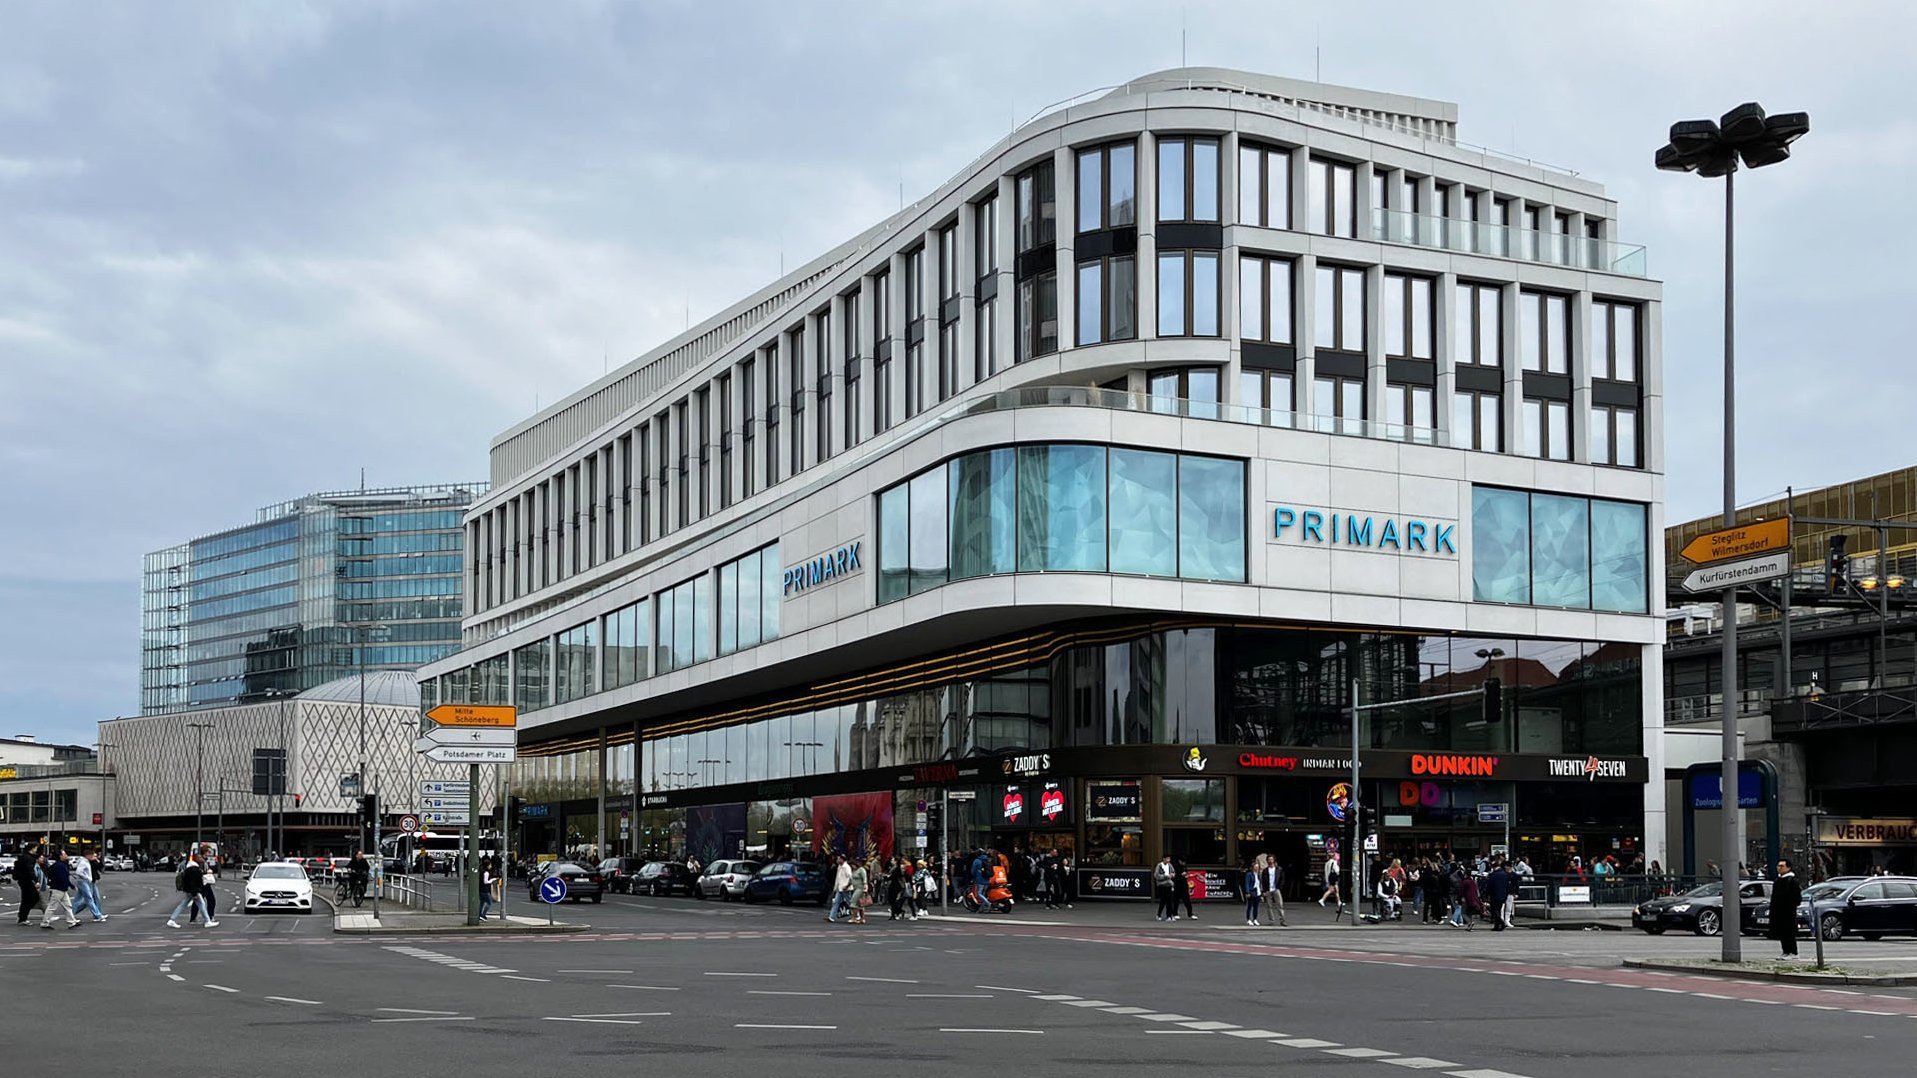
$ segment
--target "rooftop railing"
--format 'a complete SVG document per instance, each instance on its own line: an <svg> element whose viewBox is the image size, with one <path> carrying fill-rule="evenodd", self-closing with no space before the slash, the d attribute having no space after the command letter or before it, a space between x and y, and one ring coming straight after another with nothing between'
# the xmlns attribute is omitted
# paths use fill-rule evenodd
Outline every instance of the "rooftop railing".
<svg viewBox="0 0 1917 1078"><path fill-rule="evenodd" d="M1646 247L1586 237L1392 210L1373 210L1372 240L1431 248L1639 277L1648 276Z"/></svg>
<svg viewBox="0 0 1917 1078"><path fill-rule="evenodd" d="M1353 419L1092 387L1056 386L1027 386L1000 391L959 405L940 417L941 422L972 415L1034 407L1085 407L1183 417L1447 447L1449 438L1439 430L1367 420Z"/></svg>

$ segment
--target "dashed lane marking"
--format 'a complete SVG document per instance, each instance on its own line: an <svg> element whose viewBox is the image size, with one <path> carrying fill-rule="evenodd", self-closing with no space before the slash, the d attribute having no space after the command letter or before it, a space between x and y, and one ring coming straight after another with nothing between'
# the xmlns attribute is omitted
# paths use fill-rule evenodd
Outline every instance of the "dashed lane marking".
<svg viewBox="0 0 1917 1078"><path fill-rule="evenodd" d="M1264 1039L1268 1040L1286 1036L1284 1033L1261 1029L1235 1029L1224 1031L1225 1035L1245 1039Z"/></svg>
<svg viewBox="0 0 1917 1078"><path fill-rule="evenodd" d="M723 972L707 971L702 974L709 977L736 977L759 978L772 978L777 977L778 973L762 972Z"/></svg>
<svg viewBox="0 0 1917 1078"><path fill-rule="evenodd" d="M323 1005L321 1001L316 1001L296 998L292 997L274 996L264 996L265 999L270 1001L313 1006L318 1006Z"/></svg>
<svg viewBox="0 0 1917 1078"><path fill-rule="evenodd" d="M858 976L846 976L846 980L881 983L912 984L922 983L918 980L910 979ZM1013 991L1023 991L1014 989Z"/></svg>
<svg viewBox="0 0 1917 1078"><path fill-rule="evenodd" d="M541 978L512 974L501 975L501 979L507 979L539 983L550 983L550 978Z"/></svg>
<svg viewBox="0 0 1917 1078"><path fill-rule="evenodd" d="M381 1013L386 1013L420 1015L443 1016L457 1015L457 1011L451 1011L405 1008L382 1007L375 1009Z"/></svg>
<svg viewBox="0 0 1917 1078"><path fill-rule="evenodd" d="M1269 1042L1290 1047L1304 1049L1337 1048L1341 1046L1339 1042L1334 1042L1313 1038L1295 1038L1291 1039L1279 1039Z"/></svg>
<svg viewBox="0 0 1917 1078"><path fill-rule="evenodd" d="M1005 991L1029 995L1037 995L1037 990L1002 986L993 986L979 985L973 987L986 990L999 991Z"/></svg>
<svg viewBox="0 0 1917 1078"><path fill-rule="evenodd" d="M1501 1070L1487 1069L1474 1069L1445 1072L1452 1078L1524 1078L1526 1077Z"/></svg>
<svg viewBox="0 0 1917 1078"><path fill-rule="evenodd" d="M635 1018L654 1017L663 1017L670 1016L673 1012L607 1012L603 1013L577 1014L570 1017L585 1019Z"/></svg>
<svg viewBox="0 0 1917 1078"><path fill-rule="evenodd" d="M165 975L171 980L177 982L182 982L185 980L183 976L176 974L169 973Z"/></svg>
<svg viewBox="0 0 1917 1078"><path fill-rule="evenodd" d="M837 1030L837 1025L780 1024L758 1023L735 1023L734 1028L745 1029L772 1029L795 1030Z"/></svg>
<svg viewBox="0 0 1917 1078"><path fill-rule="evenodd" d="M1169 1013L1147 1013L1135 1016L1143 1020L1158 1022L1178 1022L1195 1020L1193 1016Z"/></svg>
<svg viewBox="0 0 1917 1078"><path fill-rule="evenodd" d="M574 1016L562 1017L548 1016L541 1019L545 1021L596 1024L609 1024L640 1025L644 1024L641 1020L635 1019L613 1018L602 1018Z"/></svg>
<svg viewBox="0 0 1917 1078"><path fill-rule="evenodd" d="M418 1016L414 1017L374 1018L370 1020L375 1023L443 1022L455 1022L474 1021L473 1016Z"/></svg>
<svg viewBox="0 0 1917 1078"><path fill-rule="evenodd" d="M747 994L752 994L774 996L829 996L833 994L828 991L766 990L748 990Z"/></svg>
<svg viewBox="0 0 1917 1078"><path fill-rule="evenodd" d="M1459 1066L1459 1064L1427 1057L1405 1056L1381 1059L1380 1062L1416 1070L1449 1068Z"/></svg>
<svg viewBox="0 0 1917 1078"><path fill-rule="evenodd" d="M1068 1006L1083 1008L1101 1008L1115 1006L1111 1001L1080 999L1058 1001ZM1042 999L1046 997L1036 997Z"/></svg>
<svg viewBox="0 0 1917 1078"><path fill-rule="evenodd" d="M555 972L562 974L630 974L635 971L628 969L560 969Z"/></svg>
<svg viewBox="0 0 1917 1078"><path fill-rule="evenodd" d="M1236 1024L1217 1021L1203 1020L1205 1021L1186 1021L1178 1024L1194 1030L1207 1031L1228 1030L1240 1028Z"/></svg>
<svg viewBox="0 0 1917 1078"><path fill-rule="evenodd" d="M1109 1006L1100 1009L1112 1014L1123 1015L1139 1015L1153 1013L1151 1008L1131 1006Z"/></svg>
<svg viewBox="0 0 1917 1078"><path fill-rule="evenodd" d="M1177 1035L1214 1035L1212 1031L1184 1029L1152 1029L1144 1031L1148 1034Z"/></svg>
<svg viewBox="0 0 1917 1078"><path fill-rule="evenodd" d="M949 1027L941 1027L939 1031L943 1033L1015 1034L1043 1035L1046 1031L1034 1029L991 1028Z"/></svg>
<svg viewBox="0 0 1917 1078"><path fill-rule="evenodd" d="M237 994L239 990L221 985L208 983L202 986L208 989L233 994Z"/></svg>
<svg viewBox="0 0 1917 1078"><path fill-rule="evenodd" d="M1348 1047L1325 1050L1326 1054L1351 1058L1364 1059L1380 1059L1395 1056L1397 1053L1377 1049L1362 1047Z"/></svg>
<svg viewBox="0 0 1917 1078"><path fill-rule="evenodd" d="M683 990L678 987L622 984L611 984L606 986L610 988L636 990L669 992Z"/></svg>

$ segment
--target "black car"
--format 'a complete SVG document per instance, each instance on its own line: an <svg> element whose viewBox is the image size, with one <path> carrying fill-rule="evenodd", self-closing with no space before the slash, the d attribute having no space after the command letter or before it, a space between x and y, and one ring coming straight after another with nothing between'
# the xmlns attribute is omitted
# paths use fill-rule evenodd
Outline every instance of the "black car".
<svg viewBox="0 0 1917 1078"><path fill-rule="evenodd" d="M645 864L631 879L630 889L632 893L643 893L657 897L677 893L690 896L694 893L695 881L693 874L681 863L669 861L656 861Z"/></svg>
<svg viewBox="0 0 1917 1078"><path fill-rule="evenodd" d="M1832 941L1854 934L1868 940L1876 940L1886 935L1917 935L1917 877L1885 876L1852 880L1831 880L1806 889L1805 901L1797 911L1799 928L1807 931L1814 922L1825 940Z"/></svg>
<svg viewBox="0 0 1917 1078"><path fill-rule="evenodd" d="M534 903L540 903L540 885L543 880L555 876L562 877L567 885L567 901L590 901L598 905L603 900L604 888L603 878L597 871L569 862L553 862L542 866L542 870L534 873L529 882L528 899Z"/></svg>
<svg viewBox="0 0 1917 1078"><path fill-rule="evenodd" d="M616 893L632 893L632 879L646 862L642 858L626 857L605 858L596 868L605 879L607 888Z"/></svg>
<svg viewBox="0 0 1917 1078"><path fill-rule="evenodd" d="M1632 916L1633 926L1653 935L1675 928L1688 930L1703 936L1716 936L1722 932L1723 912L1722 883L1708 882L1680 895L1650 900L1635 907ZM1744 934L1760 931L1756 913L1768 910L1771 882L1764 880L1748 880L1740 883L1740 929Z"/></svg>

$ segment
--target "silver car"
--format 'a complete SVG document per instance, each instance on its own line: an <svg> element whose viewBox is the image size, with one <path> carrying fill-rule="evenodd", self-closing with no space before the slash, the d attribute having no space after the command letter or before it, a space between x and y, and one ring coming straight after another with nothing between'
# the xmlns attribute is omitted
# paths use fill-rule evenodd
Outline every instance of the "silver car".
<svg viewBox="0 0 1917 1078"><path fill-rule="evenodd" d="M747 881L754 876L760 866L758 862L747 860L718 860L708 865L696 882L694 893L700 899L716 896L728 900L736 900L742 897Z"/></svg>

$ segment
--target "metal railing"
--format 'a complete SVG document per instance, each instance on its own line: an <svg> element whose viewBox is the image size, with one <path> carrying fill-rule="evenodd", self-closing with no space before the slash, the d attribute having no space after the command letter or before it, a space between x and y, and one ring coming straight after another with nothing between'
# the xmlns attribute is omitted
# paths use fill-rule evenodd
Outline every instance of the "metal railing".
<svg viewBox="0 0 1917 1078"><path fill-rule="evenodd" d="M1645 246L1542 230L1537 230L1393 210L1373 209L1372 240L1505 258L1640 277L1649 274Z"/></svg>
<svg viewBox="0 0 1917 1078"><path fill-rule="evenodd" d="M429 912L433 910L433 883L422 877L388 874L381 879L380 894L383 901L393 902L404 908Z"/></svg>
<svg viewBox="0 0 1917 1078"><path fill-rule="evenodd" d="M1198 400L1095 387L1075 386L1026 386L997 392L960 404L938 417L941 422L972 415L1034 407L1085 407L1201 419L1445 447L1450 445L1447 433L1435 429Z"/></svg>

